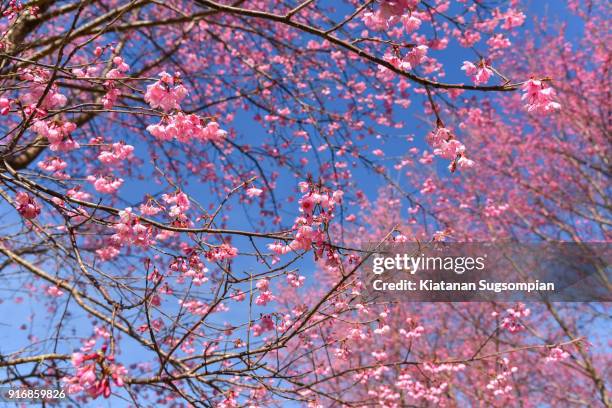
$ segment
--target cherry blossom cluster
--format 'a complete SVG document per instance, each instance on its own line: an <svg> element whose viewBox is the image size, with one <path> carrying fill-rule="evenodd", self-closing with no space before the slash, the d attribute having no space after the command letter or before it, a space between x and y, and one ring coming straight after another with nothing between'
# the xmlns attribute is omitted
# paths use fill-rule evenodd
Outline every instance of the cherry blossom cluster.
<svg viewBox="0 0 612 408"><path fill-rule="evenodd" d="M222 140L227 134L224 130L220 129L219 124L214 121L205 122L202 118L197 115L179 112L170 116L166 116L157 124L147 126L147 131L159 140L168 141L175 139L184 142L195 140L203 142L214 142Z"/></svg>
<svg viewBox="0 0 612 408"><path fill-rule="evenodd" d="M107 165L111 165L116 164L122 161L131 159L133 156L134 147L130 145L121 142L117 142L112 144L109 148L102 150L98 156L98 160L103 163Z"/></svg>
<svg viewBox="0 0 612 408"><path fill-rule="evenodd" d="M159 332L161 330L165 327L165 325L162 319L158 318L159 319L155 319L151 320L150 328L155 332ZM142 333L146 332L150 329L148 324L141 324L143 325L139 326L137 330Z"/></svg>
<svg viewBox="0 0 612 408"><path fill-rule="evenodd" d="M530 315L530 309L523 304L519 302L515 307L506 309L507 315L502 321L501 327L507 330L511 333L515 333L520 331L524 329L524 327L521 323L519 319L527 317Z"/></svg>
<svg viewBox="0 0 612 408"><path fill-rule="evenodd" d="M260 197L263 192L263 190L259 188L253 187L251 187L246 190L246 193L249 198Z"/></svg>
<svg viewBox="0 0 612 408"><path fill-rule="evenodd" d="M159 74L161 78L153 84L148 86L144 99L153 108L160 108L166 113L158 124L147 125L147 131L159 140L168 141L176 139L182 142L197 140L203 142L214 142L222 140L227 134L215 120L206 120L195 114L187 114L181 111L180 103L188 94L187 88L183 86L179 74L172 76L165 72ZM169 111L177 111L170 115Z"/></svg>
<svg viewBox="0 0 612 408"><path fill-rule="evenodd" d="M507 203L501 204L495 204L492 199L487 199L486 206L483 210L483 214L487 217L498 217L508 210L511 206Z"/></svg>
<svg viewBox="0 0 612 408"><path fill-rule="evenodd" d="M116 86L116 79L123 77L130 68L128 64L124 62L123 58L119 56L113 57L114 68L110 69L106 75L107 81L105 81L104 85L107 90L106 94L102 97L101 101L105 109L111 109L115 105L118 98L121 94L120 90Z"/></svg>
<svg viewBox="0 0 612 408"><path fill-rule="evenodd" d="M27 68L20 71L21 79L30 83L27 88L27 92L20 97L22 104L28 106L29 110L41 109L46 110L64 107L67 102L66 96L59 92L57 85L53 84L45 95L45 91L48 83L51 78L51 73L45 69L37 67L38 68Z"/></svg>
<svg viewBox="0 0 612 408"><path fill-rule="evenodd" d="M432 373L436 373L436 374L444 372L448 372L450 373L457 372L465 370L466 365L462 363L453 364L449 363L445 363L439 364L435 363L425 362L423 365L423 370Z"/></svg>
<svg viewBox="0 0 612 408"><path fill-rule="evenodd" d="M297 288L301 287L304 283L305 279L305 276L299 275L295 273L288 273L286 279L288 284L293 287Z"/></svg>
<svg viewBox="0 0 612 408"><path fill-rule="evenodd" d="M427 178L423 183L421 188L420 191L422 194L430 194L436 191L437 187L433 180L431 178Z"/></svg>
<svg viewBox="0 0 612 408"><path fill-rule="evenodd" d="M132 208L129 207L119 213L119 222L113 226L115 233L111 238L115 245L119 247L125 244L133 244L142 247L148 247L154 243L152 235L152 226L144 225L137 216L133 213Z"/></svg>
<svg viewBox="0 0 612 408"><path fill-rule="evenodd" d="M393 388L387 385L380 385L372 389L370 389L367 393L371 399L376 400L379 407L384 408L399 408L401 401L402 397L400 393L395 391Z"/></svg>
<svg viewBox="0 0 612 408"><path fill-rule="evenodd" d="M120 249L118 246L118 242L112 241L108 244L105 244L103 247L96 250L96 254L101 261L108 261L117 257L120 253Z"/></svg>
<svg viewBox="0 0 612 408"><path fill-rule="evenodd" d="M511 42L507 37L500 33L501 34L496 34L487 40L487 43L491 48L494 54L496 49L497 50L504 49L510 47L512 43Z"/></svg>
<svg viewBox="0 0 612 408"><path fill-rule="evenodd" d="M91 175L87 177L88 181L92 183L96 191L101 193L112 194L116 192L122 185L124 181L123 179L111 175L101 176L95 176Z"/></svg>
<svg viewBox="0 0 612 408"><path fill-rule="evenodd" d="M530 79L523 85L522 89L525 93L522 95L522 99L527 101L525 107L529 112L546 113L560 109L561 105L557 102L553 100L555 93L554 89L552 87L546 86L544 82L540 80Z"/></svg>
<svg viewBox="0 0 612 408"><path fill-rule="evenodd" d="M467 158L465 152L465 146L455 138L454 134L447 128L438 126L434 131L429 133L426 139L429 144L435 149L433 154L452 161L448 168L453 172L457 167L462 168L469 168L474 166L474 161Z"/></svg>
<svg viewBox="0 0 612 408"><path fill-rule="evenodd" d="M566 351L561 348L562 347L557 346L550 349L549 353L545 360L548 363L561 361L566 359L571 355Z"/></svg>
<svg viewBox="0 0 612 408"><path fill-rule="evenodd" d="M508 358L504 357L501 361L501 367L502 371L491 379L486 386L488 390L492 391L495 396L507 394L511 392L513 388L510 382L510 378L514 373L518 372L518 368L515 366L510 367L510 362Z"/></svg>
<svg viewBox="0 0 612 408"><path fill-rule="evenodd" d="M367 12L363 14L362 18L367 27L377 31L386 30L397 23L402 22L407 32L409 33L418 29L422 21L410 12L415 9L420 0L395 0L393 1L382 1L379 8L373 12Z"/></svg>
<svg viewBox="0 0 612 408"><path fill-rule="evenodd" d="M416 400L423 400L433 404L438 404L442 395L448 387L448 383L442 382L437 385L433 383L430 385L426 385L419 381L413 378L411 374L407 372L400 374L395 384L398 388L402 390L410 397Z"/></svg>
<svg viewBox="0 0 612 408"><path fill-rule="evenodd" d="M237 398L240 394L238 392L231 389L224 393L223 398L217 405L218 408L237 408L241 405L240 404Z"/></svg>
<svg viewBox="0 0 612 408"><path fill-rule="evenodd" d="M343 361L348 361L349 358L352 354L351 350L347 344L347 343L343 341L339 343L339 344L334 350L334 355L339 359Z"/></svg>
<svg viewBox="0 0 612 408"><path fill-rule="evenodd" d="M231 295L229 297L237 302L241 302L245 300L246 298L246 292L235 289Z"/></svg>
<svg viewBox="0 0 612 408"><path fill-rule="evenodd" d="M166 72L161 72L159 75L161 78L153 84L148 86L145 94L144 99L152 108L161 108L164 112L168 112L174 109L180 109L180 103L188 94L188 90L182 84L179 73L172 76Z"/></svg>
<svg viewBox="0 0 612 408"><path fill-rule="evenodd" d="M379 313L378 326L374 331L374 333L380 335L384 335L388 334L391 330L390 326L387 324L389 315L389 311L387 307L385 307L384 310Z"/></svg>
<svg viewBox="0 0 612 408"><path fill-rule="evenodd" d="M415 339L421 337L421 336L425 330L423 326L418 323L414 318L408 317L406 320L407 328L402 328L398 331L401 335L408 339Z"/></svg>
<svg viewBox="0 0 612 408"><path fill-rule="evenodd" d="M429 47L425 45L419 45L412 48L406 55L402 57L397 54L393 54L389 53L385 54L384 59L390 63L395 67L404 71L408 71L417 67L427 59L427 54ZM392 73L385 67L379 66L379 71L381 75L386 76Z"/></svg>
<svg viewBox="0 0 612 408"><path fill-rule="evenodd" d="M127 369L122 365L116 363L113 355L106 355L107 346L103 345L100 351L94 352L89 352L85 351L73 353L71 361L73 366L76 371L74 375L65 377L61 380L66 384L68 394L76 394L81 392L85 392L91 397L95 399L102 395L105 398L109 398L111 394L111 380L117 386L122 388L125 384L125 378L128 373Z"/></svg>
<svg viewBox="0 0 612 408"><path fill-rule="evenodd" d="M178 299L178 303L192 314L201 316L207 314L210 310L210 306L205 303L195 299L188 300Z"/></svg>
<svg viewBox="0 0 612 408"><path fill-rule="evenodd" d="M157 205L151 197L147 201L139 206L139 210L143 215L148 216L153 216L159 213L163 209L159 206Z"/></svg>
<svg viewBox="0 0 612 408"><path fill-rule="evenodd" d="M264 333L274 330L275 326L274 322L272 319L271 315L267 314L262 316L259 323L252 324L251 329L255 337L261 336Z"/></svg>
<svg viewBox="0 0 612 408"><path fill-rule="evenodd" d="M304 194L299 201L301 216L297 217L294 223L293 228L295 235L293 240L289 244L277 243L269 244L268 248L275 253L280 255L295 251L311 249L313 245L317 246L320 256L325 248L326 239L324 228L331 221L334 216L334 210L336 206L342 202L343 192L339 190L331 192L322 188L318 190L313 186L305 182L300 182L300 191Z"/></svg>
<svg viewBox="0 0 612 408"><path fill-rule="evenodd" d="M11 100L5 97L0 97L0 115L6 116L10 112Z"/></svg>
<svg viewBox="0 0 612 408"><path fill-rule="evenodd" d="M55 156L50 156L44 160L37 163L37 166L42 170L52 173L54 177L62 179L66 179L70 176L62 172L69 165L64 160L59 157Z"/></svg>
<svg viewBox="0 0 612 408"><path fill-rule="evenodd" d="M264 278L264 279L259 280L256 284L259 294L255 300L255 304L260 306L264 306L266 305L275 298L270 290L269 285L270 283L268 279Z"/></svg>
<svg viewBox="0 0 612 408"><path fill-rule="evenodd" d="M191 251L192 253L187 257L189 258L179 257L175 258L170 264L170 271L180 273L177 279L177 283L183 283L186 278L190 278L194 285L199 286L208 281L208 277L206 275L208 269L201 260L197 253L195 251Z"/></svg>
<svg viewBox="0 0 612 408"><path fill-rule="evenodd" d="M223 243L223 244L213 247L208 251L206 253L206 257L208 261L214 262L218 262L226 260L230 260L234 258L238 255L238 249L227 243Z"/></svg>
<svg viewBox="0 0 612 408"><path fill-rule="evenodd" d="M107 73L106 77L111 79L115 79L120 77L130 69L129 65L128 64L124 62L123 58L119 56L117 56L113 58L113 63L115 66L115 68L113 68Z"/></svg>
<svg viewBox="0 0 612 408"><path fill-rule="evenodd" d="M21 1L15 0L10 0L8 4L8 6L4 11L3 9L2 15L9 18L10 19L12 19L21 12L24 8L24 7Z"/></svg>
<svg viewBox="0 0 612 408"><path fill-rule="evenodd" d="M41 208L39 204L35 200L32 196L27 193L23 192L18 192L15 197L15 202L17 210L21 216L27 219L33 219L37 217L41 212Z"/></svg>
<svg viewBox="0 0 612 408"><path fill-rule="evenodd" d="M190 207L190 202L188 196L184 192L178 191L171 194L163 194L162 197L165 203L171 205L168 213L170 217L177 219L180 221L186 221L187 219L186 213Z"/></svg>
<svg viewBox="0 0 612 408"><path fill-rule="evenodd" d="M461 69L465 71L467 75L471 78L475 85L479 85L486 84L493 74L493 72L483 59L476 65L468 61L464 61L463 65Z"/></svg>
<svg viewBox="0 0 612 408"><path fill-rule="evenodd" d="M76 129L76 124L66 121L66 122L46 120L37 120L32 123L31 129L40 135L45 137L50 144L49 148L53 151L68 151L80 148L80 144L71 137L71 133Z"/></svg>
<svg viewBox="0 0 612 408"><path fill-rule="evenodd" d="M493 11L496 18L503 21L502 28L509 30L522 25L526 19L526 15L521 11L513 8L510 8L504 13L498 10Z"/></svg>
<svg viewBox="0 0 612 408"><path fill-rule="evenodd" d="M63 296L64 292L58 287L54 285L50 285L45 288L45 294L51 297L56 298Z"/></svg>

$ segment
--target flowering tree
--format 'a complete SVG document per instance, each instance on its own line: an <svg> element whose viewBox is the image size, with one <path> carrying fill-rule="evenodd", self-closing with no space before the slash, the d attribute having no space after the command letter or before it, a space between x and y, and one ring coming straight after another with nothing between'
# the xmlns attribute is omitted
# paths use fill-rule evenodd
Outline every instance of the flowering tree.
<svg viewBox="0 0 612 408"><path fill-rule="evenodd" d="M542 22L527 31L521 2L416 0L323 2L227 1L16 1L2 2L0 49L0 107L3 120L0 150L0 195L2 199L1 272L4 307L17 317L9 322L0 351L3 385L65 389L76 406L109 397L113 406L271 406L297 403L310 406L610 406L608 355L605 342L606 304L401 304L364 300L358 271L367 259L359 249L363 243L423 240L479 241L510 237L526 240L608 241L610 221L609 184L609 36L604 2L569 2L568 6L585 25L582 43L567 42L561 25ZM411 135L413 116L426 124L419 135ZM461 81L444 80L462 71Z"/></svg>

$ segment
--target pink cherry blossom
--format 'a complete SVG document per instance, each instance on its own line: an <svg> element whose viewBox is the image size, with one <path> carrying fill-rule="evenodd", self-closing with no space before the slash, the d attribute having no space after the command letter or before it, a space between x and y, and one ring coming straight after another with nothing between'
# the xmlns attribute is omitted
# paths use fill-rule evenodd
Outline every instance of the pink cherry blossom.
<svg viewBox="0 0 612 408"><path fill-rule="evenodd" d="M407 33L411 33L417 30L418 30L422 23L420 19L413 15L406 15L402 16L402 21L404 25L404 28Z"/></svg>
<svg viewBox="0 0 612 408"><path fill-rule="evenodd" d="M461 168L467 169L475 166L475 162L473 160L469 159L464 156L461 156L457 161L457 165Z"/></svg>
<svg viewBox="0 0 612 408"><path fill-rule="evenodd" d="M112 144L108 150L104 150L98 155L98 159L103 163L109 165L116 164L122 161L130 159L133 155L134 147L126 144L117 142Z"/></svg>
<svg viewBox="0 0 612 408"><path fill-rule="evenodd" d="M214 248L213 248L206 253L206 258L211 261L219 261L230 260L234 258L238 255L238 249L226 243L224 243Z"/></svg>
<svg viewBox="0 0 612 408"><path fill-rule="evenodd" d="M55 173L60 172L67 168L68 164L64 160L57 156L53 156L48 158L43 161L38 161L37 165L40 169L45 171Z"/></svg>
<svg viewBox="0 0 612 408"><path fill-rule="evenodd" d="M133 214L132 209L129 207L119 213L119 222L114 225L115 234L110 238L119 246L131 244L143 247L147 247L153 244L152 227L142 224L138 218Z"/></svg>
<svg viewBox="0 0 612 408"><path fill-rule="evenodd" d="M0 115L8 115L8 114L10 110L11 101L7 98L3 97L0 97Z"/></svg>
<svg viewBox="0 0 612 408"><path fill-rule="evenodd" d="M275 326L275 325L270 315L265 315L263 316L262 316L259 323L252 326L253 335L256 337L260 336L260 335L269 331L274 330Z"/></svg>
<svg viewBox="0 0 612 408"><path fill-rule="evenodd" d="M434 154L442 157L446 159L454 160L458 156L462 154L465 150L465 146L455 139L452 139L447 141L445 140L441 141L438 148L434 149Z"/></svg>
<svg viewBox="0 0 612 408"><path fill-rule="evenodd" d="M481 34L477 31L471 30L455 30L453 33L462 47L468 48L473 46L481 40Z"/></svg>
<svg viewBox="0 0 612 408"><path fill-rule="evenodd" d="M123 73L129 71L130 68L129 65L124 62L123 58L122 58L118 56L114 58L113 59L113 63L117 66L117 70L118 70Z"/></svg>
<svg viewBox="0 0 612 408"><path fill-rule="evenodd" d="M528 317L530 314L530 309L526 308L524 304L520 303L514 307L506 310L507 316L503 319L501 327L505 329L511 333L515 333L524 330L524 326L521 322L521 319Z"/></svg>
<svg viewBox="0 0 612 408"><path fill-rule="evenodd" d="M560 347L554 347L552 348L551 348L549 353L545 360L547 363L552 362L556 362L561 361L568 358L571 355L566 351L564 350Z"/></svg>
<svg viewBox="0 0 612 408"><path fill-rule="evenodd" d="M45 137L49 141L51 151L68 151L80 148L80 144L71 137L71 133L76 129L76 124L69 122L56 122L39 120L32 124L32 130Z"/></svg>
<svg viewBox="0 0 612 408"><path fill-rule="evenodd" d="M180 102L187 96L188 92L186 88L180 83L180 77L175 75L174 77L165 72L161 72L159 75L161 78L153 84L147 86L147 90L144 97L145 101L153 108L161 108L163 111L168 112L175 109L180 109Z"/></svg>
<svg viewBox="0 0 612 408"><path fill-rule="evenodd" d="M188 197L185 193L181 192L177 192L173 194L163 194L162 198L164 202L171 205L169 212L169 215L174 218L178 217L179 218L184 217L185 213L189 210L190 206L190 202Z"/></svg>
<svg viewBox="0 0 612 408"><path fill-rule="evenodd" d="M161 208L156 205L151 201L148 202L140 205L139 208L140 212L144 215L149 216L153 216L157 214L162 211L162 208Z"/></svg>
<svg viewBox="0 0 612 408"><path fill-rule="evenodd" d="M488 67L484 61L482 61L476 65L468 61L464 61L463 66L461 69L466 71L466 75L470 76L475 85L480 85L488 83L489 79L493 74L493 71Z"/></svg>
<svg viewBox="0 0 612 408"><path fill-rule="evenodd" d="M433 193L436 189L437 188L434 182L431 178L427 178L423 183L421 190L420 190L422 194L428 194Z"/></svg>
<svg viewBox="0 0 612 408"><path fill-rule="evenodd" d="M511 393L513 389L511 383L511 376L519 371L516 366L510 366L510 362L508 358L504 357L501 361L501 372L493 377L486 386L486 389L490 391L495 396L500 396Z"/></svg>
<svg viewBox="0 0 612 408"><path fill-rule="evenodd" d="M246 299L246 294L247 293L236 290L231 296L232 299L238 302L240 302Z"/></svg>
<svg viewBox="0 0 612 408"><path fill-rule="evenodd" d="M110 175L108 176L97 176L99 177L92 176L88 176L87 180L92 183L96 191L103 193L112 194L116 192L122 185L124 181L122 178L118 178Z"/></svg>
<svg viewBox="0 0 612 408"><path fill-rule="evenodd" d="M18 192L15 197L15 202L17 210L24 218L29 219L33 219L37 217L41 212L41 208L32 196L24 192Z"/></svg>
<svg viewBox="0 0 612 408"><path fill-rule="evenodd" d="M405 59L409 63L412 68L416 67L422 63L426 57L429 48L425 45L418 45L408 52Z"/></svg>
<svg viewBox="0 0 612 408"><path fill-rule="evenodd" d="M291 273L287 275L287 283L291 286L297 288L301 287L304 283L305 279L305 276L299 276L293 273Z"/></svg>
<svg viewBox="0 0 612 408"><path fill-rule="evenodd" d="M59 297L63 296L64 293L59 287L55 286L48 286L46 290L45 291L46 294L51 297Z"/></svg>
<svg viewBox="0 0 612 408"><path fill-rule="evenodd" d="M89 396L95 399L101 396L105 398L109 398L111 394L111 378L116 387L121 387L125 386L125 378L128 372L126 368L122 365L114 362L114 356L105 354L107 348L105 344L100 351L86 354L83 352L74 352L71 359L75 374L66 376L61 380L66 384L68 394L74 394L82 392L86 392Z"/></svg>
<svg viewBox="0 0 612 408"><path fill-rule="evenodd" d="M33 68L35 69L26 68L19 73L23 80L27 81L28 85L27 92L22 95L20 99L23 104L33 106L40 109L47 109L60 108L66 105L67 101L67 97L59 91L57 86L53 83L45 95L47 87L47 82L51 79L51 74L48 70L40 68Z"/></svg>
<svg viewBox="0 0 612 408"><path fill-rule="evenodd" d="M220 129L219 125L213 121L205 124L201 118L194 114L186 115L180 112L167 117L159 123L155 125L150 125L146 128L152 135L159 139L168 141L174 139L184 142L194 141L207 142L213 142L222 140L226 136L226 132Z"/></svg>
<svg viewBox="0 0 612 408"><path fill-rule="evenodd" d="M504 22L502 26L504 29L508 30L522 25L526 18L525 14L518 10L512 9L508 9L504 16Z"/></svg>
<svg viewBox="0 0 612 408"><path fill-rule="evenodd" d="M263 190L255 187L252 187L246 190L247 196L252 198L255 197L259 197L263 192Z"/></svg>
<svg viewBox="0 0 612 408"><path fill-rule="evenodd" d="M111 87L103 97L102 96L101 102L104 108L107 109L112 109L116 103L121 93L119 89Z"/></svg>
<svg viewBox="0 0 612 408"><path fill-rule="evenodd" d="M530 79L524 84L522 88L525 93L522 95L522 99L527 101L525 107L528 112L548 113L560 109L561 105L553 100L555 96L555 92L553 88L545 86L543 82L539 80Z"/></svg>
<svg viewBox="0 0 612 408"><path fill-rule="evenodd" d="M502 49L507 48L511 46L511 41L506 37L502 34L497 34L493 36L488 40L487 39L487 44L493 49Z"/></svg>

